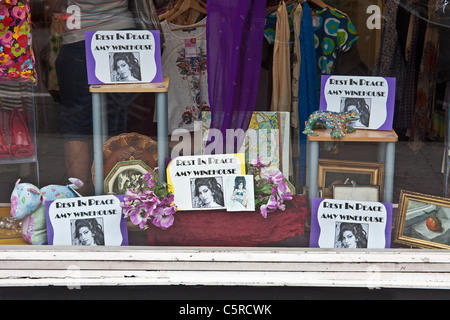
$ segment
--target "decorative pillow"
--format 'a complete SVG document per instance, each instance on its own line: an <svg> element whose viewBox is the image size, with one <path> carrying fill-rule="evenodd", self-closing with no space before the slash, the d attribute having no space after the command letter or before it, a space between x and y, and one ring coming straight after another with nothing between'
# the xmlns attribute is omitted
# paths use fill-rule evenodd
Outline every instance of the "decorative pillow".
<svg viewBox="0 0 450 320"><path fill-rule="evenodd" d="M37 77L35 69L35 59L32 47L32 43L31 24L29 0L0 0L0 81L6 79L31 81L36 85Z"/></svg>

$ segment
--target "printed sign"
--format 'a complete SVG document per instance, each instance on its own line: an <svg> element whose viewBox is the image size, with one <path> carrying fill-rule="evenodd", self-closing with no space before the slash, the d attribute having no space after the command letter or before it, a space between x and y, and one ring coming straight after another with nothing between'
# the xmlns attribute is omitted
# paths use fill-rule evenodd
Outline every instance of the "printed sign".
<svg viewBox="0 0 450 320"><path fill-rule="evenodd" d="M225 178L229 175L245 175L245 158L244 154L221 154L219 155L183 156L172 159L167 168L167 172L168 182L170 189L174 194L174 201L179 210L226 209L225 196Z"/></svg>
<svg viewBox="0 0 450 320"><path fill-rule="evenodd" d="M356 129L392 130L395 102L395 78L371 77L345 76L333 76L322 76L321 81L321 88L320 109L336 112L356 111L360 114L360 119L352 124Z"/></svg>
<svg viewBox="0 0 450 320"><path fill-rule="evenodd" d="M310 247L329 248L389 248L391 240L392 214L392 204L388 203L318 198L313 198L311 212L311 224Z"/></svg>
<svg viewBox="0 0 450 320"><path fill-rule="evenodd" d="M85 32L88 80L89 84L133 83L163 82L161 62L160 37L159 30L129 30L127 31L93 31Z"/></svg>
<svg viewBox="0 0 450 320"><path fill-rule="evenodd" d="M128 245L127 222L122 213L121 201L120 196L107 195L109 196L102 196L70 198L57 199L53 201L46 201L46 215L48 244L53 245L77 245L94 246L98 245L113 246Z"/></svg>

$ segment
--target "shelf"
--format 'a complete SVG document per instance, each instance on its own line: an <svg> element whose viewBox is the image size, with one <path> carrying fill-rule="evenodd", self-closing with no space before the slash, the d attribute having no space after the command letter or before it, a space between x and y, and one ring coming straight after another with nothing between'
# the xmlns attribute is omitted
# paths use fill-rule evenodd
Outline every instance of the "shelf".
<svg viewBox="0 0 450 320"><path fill-rule="evenodd" d="M317 135L308 135L308 141L331 141L364 142L398 142L398 137L394 130L389 131L375 130L367 130L359 129L352 133L348 133L342 138L332 138L330 134L332 129L314 129L314 133Z"/></svg>

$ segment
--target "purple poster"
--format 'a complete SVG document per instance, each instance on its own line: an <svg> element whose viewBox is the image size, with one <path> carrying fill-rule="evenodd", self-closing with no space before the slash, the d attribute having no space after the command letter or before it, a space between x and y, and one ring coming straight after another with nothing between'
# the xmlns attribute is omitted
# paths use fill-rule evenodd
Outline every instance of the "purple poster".
<svg viewBox="0 0 450 320"><path fill-rule="evenodd" d="M109 195L105 196L100 196L67 198L57 199L53 201L46 201L46 217L48 245L69 245L92 246L102 245L105 246L123 246L128 245L127 220L122 213L121 201L123 200L123 195Z"/></svg>
<svg viewBox="0 0 450 320"><path fill-rule="evenodd" d="M352 126L358 129L386 130L388 131L392 130L395 102L395 92L396 78L378 77L342 76L333 75L331 76L322 76L321 81L320 110L326 110L336 112L358 111L360 118L358 121L353 122Z"/></svg>
<svg viewBox="0 0 450 320"><path fill-rule="evenodd" d="M392 210L392 204L388 203L361 201L329 199L321 198L313 198L311 210L311 224L310 247L321 248L389 248L391 244Z"/></svg>
<svg viewBox="0 0 450 320"><path fill-rule="evenodd" d="M93 31L85 33L86 43L87 71L89 84L141 83L162 82L163 80L161 61L160 34L158 30L128 30L124 31Z"/></svg>

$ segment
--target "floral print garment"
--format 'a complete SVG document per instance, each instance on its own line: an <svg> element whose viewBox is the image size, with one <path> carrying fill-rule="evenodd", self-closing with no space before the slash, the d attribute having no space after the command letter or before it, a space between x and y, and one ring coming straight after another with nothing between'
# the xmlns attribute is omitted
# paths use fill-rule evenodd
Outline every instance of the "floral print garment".
<svg viewBox="0 0 450 320"><path fill-rule="evenodd" d="M322 10L313 12L313 19L314 37L318 66L319 74L329 75L333 73L334 64L339 52L345 52L351 48L359 37L354 26L349 18L338 12L328 8Z"/></svg>
<svg viewBox="0 0 450 320"><path fill-rule="evenodd" d="M36 83L37 79L37 75L34 66L35 60L32 48L31 22L29 0L0 0L0 78L5 79L15 79L29 81Z"/></svg>
<svg viewBox="0 0 450 320"><path fill-rule="evenodd" d="M168 113L168 129L170 133L179 128L185 129L189 131L194 131L194 121L201 121L201 112L210 110L208 95L207 76L206 30L205 26L200 26L191 30L170 30L178 26L163 21L161 24L165 39L163 51L162 62L163 73L164 77L170 77ZM207 21L202 21L197 24L203 24ZM196 48L190 51L189 48Z"/></svg>

